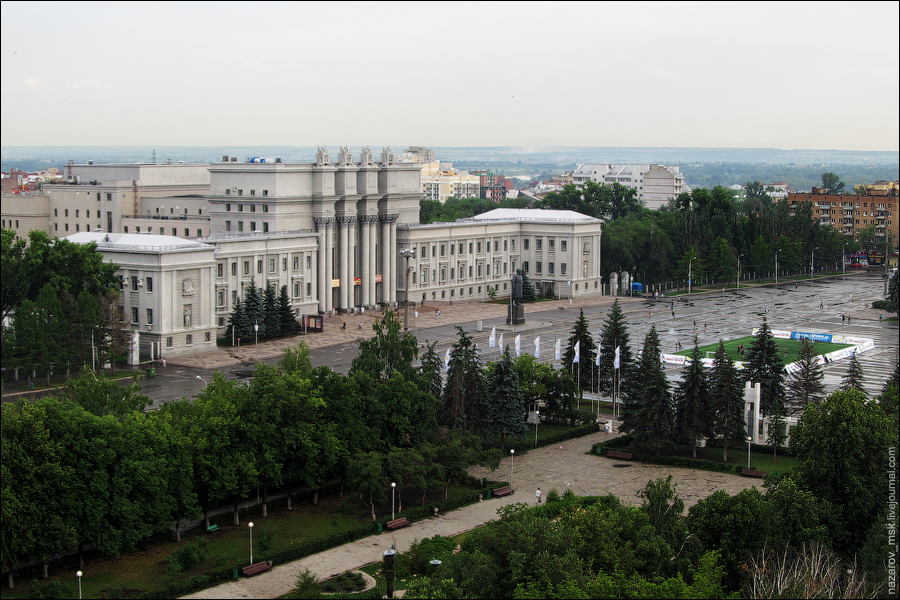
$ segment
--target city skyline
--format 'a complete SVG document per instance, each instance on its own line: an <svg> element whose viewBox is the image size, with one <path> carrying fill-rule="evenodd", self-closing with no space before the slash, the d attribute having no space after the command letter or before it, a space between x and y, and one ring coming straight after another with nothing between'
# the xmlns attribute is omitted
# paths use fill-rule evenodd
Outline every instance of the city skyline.
<svg viewBox="0 0 900 600"><path fill-rule="evenodd" d="M378 3L229 5L152 3L107 4L3 2L1 15L7 24L40 22L40 26L9 26L2 39L2 145L313 145L317 143L383 146L416 143L431 146L603 146L787 148L897 151L900 128L897 27L871 34L879 25L898 22L897 2L802 4L798 3L706 4L660 3L520 5L463 3L413 6Z"/></svg>

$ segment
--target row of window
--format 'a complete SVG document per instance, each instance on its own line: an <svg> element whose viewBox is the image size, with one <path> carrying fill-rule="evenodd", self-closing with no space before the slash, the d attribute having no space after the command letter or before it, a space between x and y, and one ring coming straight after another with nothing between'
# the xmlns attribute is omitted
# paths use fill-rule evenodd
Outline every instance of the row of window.
<svg viewBox="0 0 900 600"><path fill-rule="evenodd" d="M539 237L535 239L535 251L543 251L543 239ZM548 238L548 251L555 251L555 238ZM567 252L567 240L560 240L560 252ZM530 242L529 238L525 238L523 241L524 250L530 250Z"/></svg>
<svg viewBox="0 0 900 600"><path fill-rule="evenodd" d="M249 224L249 232L257 232L257 223L250 221ZM244 221L237 221L237 232L244 232ZM269 232L269 222L262 222L262 232L265 233ZM225 231L232 231L232 222L227 220L225 222Z"/></svg>
<svg viewBox="0 0 900 600"><path fill-rule="evenodd" d="M535 261L535 274L539 275L543 274L543 266L541 261ZM552 262L547 263L548 271L548 275L555 275L555 263ZM560 263L560 275L563 276L567 275L567 263ZM527 274L530 268L529 261L523 261L522 266L523 271Z"/></svg>
<svg viewBox="0 0 900 600"><path fill-rule="evenodd" d="M440 297L442 300L447 298L446 294L446 290L440 290ZM459 288L459 297L465 297L465 288ZM450 289L450 298L456 298L456 289ZM468 295L472 297L475 286L468 287ZM482 286L477 286L477 296L482 296ZM431 294L431 300L437 300L437 292L433 291ZM424 303L427 299L427 292L422 292L422 302ZM503 291L508 291L508 284L504 283L503 286Z"/></svg>
<svg viewBox="0 0 900 600"><path fill-rule="evenodd" d="M276 273L277 258L271 257L268 260L268 273ZM217 277L222 278L225 276L225 263L220 261L217 265ZM243 264L242 275L250 275L250 260L244 260ZM300 256L293 256L293 271L298 271L300 268ZM281 271L285 273L288 269L288 257L281 257ZM237 276L237 260L231 263L230 272L231 276ZM256 273L262 273L263 265L263 260L258 258L256 268ZM306 256L306 269L311 270L311 256Z"/></svg>
<svg viewBox="0 0 900 600"><path fill-rule="evenodd" d="M183 237L189 237L191 236L189 228L183 228ZM171 227L171 236L178 236L178 229L175 227ZM159 235L166 235L166 227L159 227ZM196 237L203 237L203 231L199 227L196 231ZM129 226L123 226L123 233L129 233ZM141 227L136 225L135 230L136 233L141 233ZM147 227L147 232L153 234L153 226Z"/></svg>
<svg viewBox="0 0 900 600"><path fill-rule="evenodd" d="M140 287L145 286L146 291L151 293L154 291L153 286L153 278L151 277L141 278L133 274L130 278L130 291L138 291ZM125 291L125 277L119 274L119 287L120 291Z"/></svg>
<svg viewBox="0 0 900 600"><path fill-rule="evenodd" d="M438 270L431 270L424 268L420 270L419 281L420 286L429 283L436 283L439 271L441 283L447 281L447 267L442 267ZM478 279L484 277L483 268L483 264L479 263L474 267L460 264L459 268L460 278L465 278L466 267L468 271L468 277L473 278L473 272ZM516 262L512 261L510 270L508 271L508 263L502 263L502 271L503 275L516 271ZM493 265L493 277L500 277L501 263L496 261ZM543 264L540 260L535 262L535 274L542 274ZM555 275L555 262L547 263L549 275ZM567 263L560 263L560 275L567 276ZM449 268L450 281L456 280L457 268ZM523 261L522 266L523 271L527 274L529 271L529 261Z"/></svg>
<svg viewBox="0 0 900 600"><path fill-rule="evenodd" d="M219 289L216 293L216 308L229 308L226 304L226 289ZM296 299L302 298L301 293L304 291L302 282L294 282L292 290L293 294L292 297ZM238 296L238 290L231 290L231 307L233 307L237 304ZM311 297L312 295L311 281L305 284L305 293L306 297Z"/></svg>
<svg viewBox="0 0 900 600"><path fill-rule="evenodd" d="M234 190L237 196L243 196L243 189L235 188ZM232 188L226 188L225 195L232 195ZM256 190L251 188L250 192L250 196L256 196ZM262 192L262 196L268 196L268 190L263 189Z"/></svg>

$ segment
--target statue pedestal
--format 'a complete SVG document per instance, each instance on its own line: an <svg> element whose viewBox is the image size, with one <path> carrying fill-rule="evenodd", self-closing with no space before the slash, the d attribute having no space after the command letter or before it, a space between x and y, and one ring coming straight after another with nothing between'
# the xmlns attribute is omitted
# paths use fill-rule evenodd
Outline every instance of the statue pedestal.
<svg viewBox="0 0 900 600"><path fill-rule="evenodd" d="M509 325L521 325L525 324L524 305L520 304L517 305L511 304L509 306L508 315L506 323Z"/></svg>

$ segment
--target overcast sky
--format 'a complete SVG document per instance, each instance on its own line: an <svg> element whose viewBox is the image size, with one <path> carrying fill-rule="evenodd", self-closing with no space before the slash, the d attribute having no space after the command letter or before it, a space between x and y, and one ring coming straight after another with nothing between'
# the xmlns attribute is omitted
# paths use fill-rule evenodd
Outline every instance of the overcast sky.
<svg viewBox="0 0 900 600"><path fill-rule="evenodd" d="M74 3L2 2L2 123L0 145L303 145L550 146L759 147L897 151L900 141L898 2L774 3L421 3L292 2L288 3Z"/></svg>

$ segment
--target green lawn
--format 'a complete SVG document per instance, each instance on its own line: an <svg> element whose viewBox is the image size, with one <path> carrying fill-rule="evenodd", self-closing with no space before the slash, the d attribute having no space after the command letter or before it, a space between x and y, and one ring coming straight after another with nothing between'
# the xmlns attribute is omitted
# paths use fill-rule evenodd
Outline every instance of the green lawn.
<svg viewBox="0 0 900 600"><path fill-rule="evenodd" d="M797 463L797 458L783 455L775 457L771 454L760 452L750 452L750 466L756 470L782 474L794 468ZM723 448L706 447L697 449L697 459L723 462ZM746 445L742 448L730 448L728 455L728 464L741 465L746 467L748 455ZM677 445L670 456L687 457L692 457L692 447L687 445ZM628 452L640 452L634 447L630 445L615 449Z"/></svg>
<svg viewBox="0 0 900 600"><path fill-rule="evenodd" d="M746 353L754 340L754 336L746 336L725 341L725 349L732 361L742 361L746 357ZM801 340L784 339L774 338L775 343L779 346L783 365L798 360L798 353L802 343ZM852 344L827 343L822 341L813 343L813 350L815 355L827 354L831 352L852 346ZM700 346L701 358L713 358L718 348L718 343ZM685 347L684 349L675 353L676 355L690 356L693 348ZM744 344L745 355L743 357L738 351L739 344Z"/></svg>

